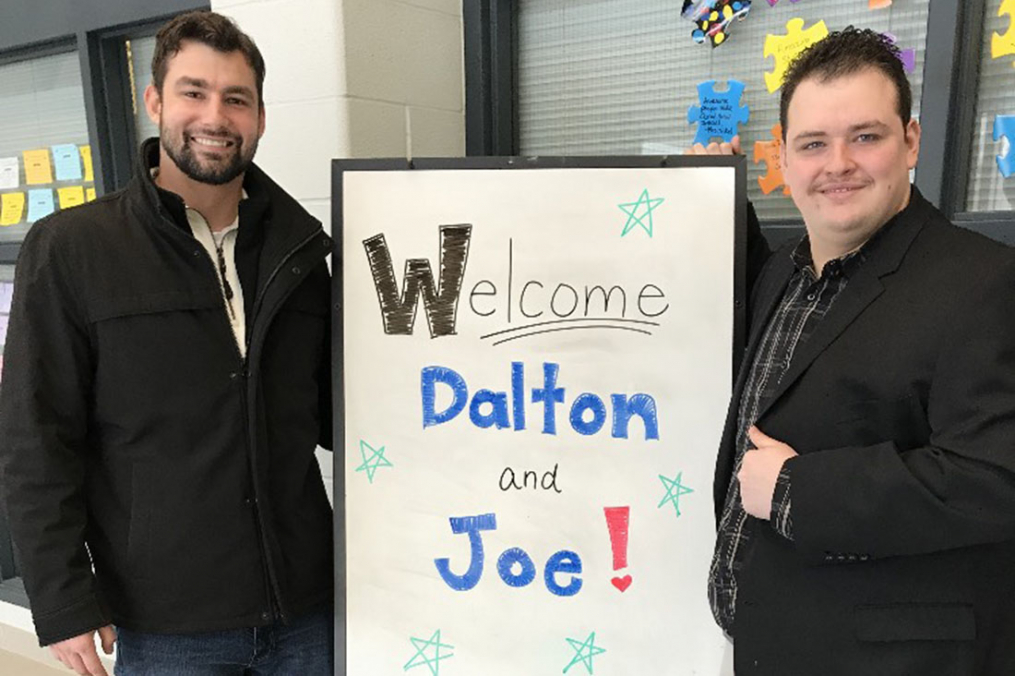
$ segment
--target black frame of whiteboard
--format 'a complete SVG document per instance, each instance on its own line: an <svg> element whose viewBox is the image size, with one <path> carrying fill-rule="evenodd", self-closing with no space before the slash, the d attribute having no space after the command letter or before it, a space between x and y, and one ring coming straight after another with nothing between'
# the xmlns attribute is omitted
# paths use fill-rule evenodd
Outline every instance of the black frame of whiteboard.
<svg viewBox="0 0 1015 676"><path fill-rule="evenodd" d="M734 380L745 355L747 340L747 236L746 159L742 156L732 157L704 156L511 157L474 156L462 158L373 159L335 159L332 163L332 231L335 248L332 285L332 336L333 494L337 503L334 524L334 614L335 676L346 676L346 536L344 503L345 489L345 454L344 291L342 282L343 254L343 178L345 172L362 171L560 169L730 167L734 171L734 281L733 306L732 373Z"/></svg>

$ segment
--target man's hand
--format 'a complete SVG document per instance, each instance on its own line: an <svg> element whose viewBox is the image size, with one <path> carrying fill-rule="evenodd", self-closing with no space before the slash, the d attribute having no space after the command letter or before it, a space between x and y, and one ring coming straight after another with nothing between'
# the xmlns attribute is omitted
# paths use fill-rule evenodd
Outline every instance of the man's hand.
<svg viewBox="0 0 1015 676"><path fill-rule="evenodd" d="M740 485L742 503L746 512L752 516L765 520L770 520L773 496L777 479L785 461L798 455L793 448L764 434L755 426L751 426L747 435L757 450L748 450L745 454L738 477Z"/></svg>
<svg viewBox="0 0 1015 676"><path fill-rule="evenodd" d="M713 142L706 146L700 143L694 145L689 149L684 151L684 155L737 155L741 154L741 148L740 135L735 135L730 142L723 142L721 143Z"/></svg>
<svg viewBox="0 0 1015 676"><path fill-rule="evenodd" d="M98 656L95 645L95 631L91 631L84 634L53 644L49 646L52 653L57 659L70 669L83 676L108 676ZM115 632L111 624L97 629L105 655L111 655L116 638Z"/></svg>

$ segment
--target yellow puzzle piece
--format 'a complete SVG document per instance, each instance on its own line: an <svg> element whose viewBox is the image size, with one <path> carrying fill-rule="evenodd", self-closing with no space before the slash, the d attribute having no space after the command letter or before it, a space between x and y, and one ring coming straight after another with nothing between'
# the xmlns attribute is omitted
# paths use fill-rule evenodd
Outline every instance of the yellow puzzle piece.
<svg viewBox="0 0 1015 676"><path fill-rule="evenodd" d="M1012 21L1007 32L1003 35L993 32L991 44L991 55L993 59L1015 54L1015 0L1003 0L999 8L998 13L999 17L1008 14ZM1015 66L1015 60L1012 65Z"/></svg>
<svg viewBox="0 0 1015 676"><path fill-rule="evenodd" d="M773 71L764 73L767 88L770 94L781 88L785 74L793 60L805 49L828 35L828 30L824 20L820 21L805 30L803 18L794 18L786 23L787 35L766 35L764 50L764 57L774 56L775 60L775 67Z"/></svg>

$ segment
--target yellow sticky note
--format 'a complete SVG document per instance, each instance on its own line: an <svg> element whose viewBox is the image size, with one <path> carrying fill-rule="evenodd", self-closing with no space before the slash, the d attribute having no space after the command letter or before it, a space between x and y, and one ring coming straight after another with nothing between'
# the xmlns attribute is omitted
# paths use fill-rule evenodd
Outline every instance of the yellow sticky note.
<svg viewBox="0 0 1015 676"><path fill-rule="evenodd" d="M9 226L17 224L21 221L25 204L25 194L22 192L0 194L0 226Z"/></svg>
<svg viewBox="0 0 1015 676"><path fill-rule="evenodd" d="M93 182L94 179L91 150L90 145L81 145L79 148L84 168L84 182Z"/></svg>
<svg viewBox="0 0 1015 676"><path fill-rule="evenodd" d="M64 187L57 189L60 208L65 209L83 204L85 201L85 195L83 186L77 186Z"/></svg>
<svg viewBox="0 0 1015 676"><path fill-rule="evenodd" d="M45 149L31 150L22 152L25 166L26 183L30 185L48 184L53 182L53 177L49 149Z"/></svg>
<svg viewBox="0 0 1015 676"><path fill-rule="evenodd" d="M96 191L94 187L90 187L85 189L86 196L85 198L87 203L96 199Z"/></svg>

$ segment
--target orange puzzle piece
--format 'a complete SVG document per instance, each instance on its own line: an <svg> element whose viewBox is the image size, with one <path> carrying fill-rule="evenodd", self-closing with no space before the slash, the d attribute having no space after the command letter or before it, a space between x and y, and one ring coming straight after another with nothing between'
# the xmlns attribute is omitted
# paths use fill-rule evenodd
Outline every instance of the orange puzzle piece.
<svg viewBox="0 0 1015 676"><path fill-rule="evenodd" d="M777 188L783 185L783 195L790 195L790 188L785 183L781 167L782 126L778 122L771 130L774 140L755 142L754 149L753 162L757 164L763 161L767 164L767 175L758 178L758 182L763 194L767 195Z"/></svg>
<svg viewBox="0 0 1015 676"><path fill-rule="evenodd" d="M893 0L869 0L869 9L876 9L885 8L891 6Z"/></svg>

